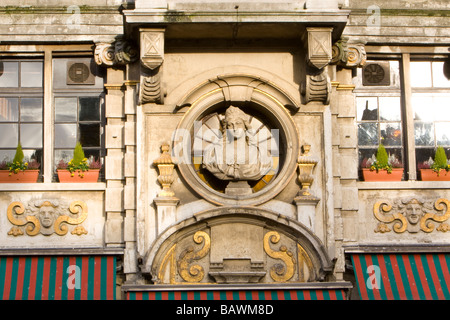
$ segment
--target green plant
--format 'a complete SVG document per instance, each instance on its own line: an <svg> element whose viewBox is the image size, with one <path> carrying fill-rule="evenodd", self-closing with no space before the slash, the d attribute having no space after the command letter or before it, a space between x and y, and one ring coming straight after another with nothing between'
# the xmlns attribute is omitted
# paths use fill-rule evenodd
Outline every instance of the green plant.
<svg viewBox="0 0 450 320"><path fill-rule="evenodd" d="M402 167L402 166L401 162L392 155L390 156L389 157L384 145L380 144L377 151L376 158L370 165L370 170L378 172L380 170L385 170L389 173L391 173L392 172L392 168Z"/></svg>
<svg viewBox="0 0 450 320"><path fill-rule="evenodd" d="M95 161L94 159L88 160L85 156L84 151L80 142L77 143L74 149L73 157L68 163L63 160L60 160L57 166L57 169L62 169L70 171L73 177L76 171L80 177L84 177L84 172L90 169L100 169L101 165L100 161Z"/></svg>
<svg viewBox="0 0 450 320"><path fill-rule="evenodd" d="M437 173L439 175L440 170L443 170L450 171L450 164L448 164L448 160L444 149L442 146L439 146L436 151L434 159L434 163L431 165L431 169Z"/></svg>
<svg viewBox="0 0 450 320"><path fill-rule="evenodd" d="M3 162L1 166L0 164L0 169L10 170L10 175L15 174L16 174L20 171L24 171L28 169L34 169L34 170L39 168L40 164L35 160L30 161L30 163L24 161L24 154L22 148L21 143L19 142L16 148L16 150L15 155L12 162Z"/></svg>

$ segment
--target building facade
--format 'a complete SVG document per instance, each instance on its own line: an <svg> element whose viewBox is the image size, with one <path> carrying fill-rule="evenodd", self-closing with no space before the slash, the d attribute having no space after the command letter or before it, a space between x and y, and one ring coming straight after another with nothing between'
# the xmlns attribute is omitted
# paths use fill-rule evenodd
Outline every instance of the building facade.
<svg viewBox="0 0 450 320"><path fill-rule="evenodd" d="M446 0L423 1L345 0L253 1L103 0L94 4L81 0L3 1L0 8L0 167L6 178L0 184L0 298L4 300L115 300L188 300L279 300L390 300L413 299L439 300L450 299L450 197L447 160L433 181L426 181L424 168L436 168L438 148L450 157L450 6ZM81 143L88 171L68 171L76 162L75 144ZM371 181L362 170L369 167L389 180ZM38 169L37 178L22 184L17 179L32 169ZM28 168L12 161L21 149ZM386 150L389 172L380 166L382 149ZM99 175L91 183L86 176L101 164ZM59 169L69 174L68 184L58 174Z"/></svg>

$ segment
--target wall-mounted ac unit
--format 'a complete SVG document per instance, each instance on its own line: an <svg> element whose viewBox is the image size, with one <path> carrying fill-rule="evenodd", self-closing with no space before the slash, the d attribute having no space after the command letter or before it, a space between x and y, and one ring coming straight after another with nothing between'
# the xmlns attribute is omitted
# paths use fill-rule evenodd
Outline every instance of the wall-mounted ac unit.
<svg viewBox="0 0 450 320"><path fill-rule="evenodd" d="M67 65L66 82L67 85L95 85L95 77L91 70L90 63L86 61L81 61L71 60L67 61Z"/></svg>
<svg viewBox="0 0 450 320"><path fill-rule="evenodd" d="M363 82L363 86L390 86L390 69L389 62L369 62L363 67L362 72Z"/></svg>

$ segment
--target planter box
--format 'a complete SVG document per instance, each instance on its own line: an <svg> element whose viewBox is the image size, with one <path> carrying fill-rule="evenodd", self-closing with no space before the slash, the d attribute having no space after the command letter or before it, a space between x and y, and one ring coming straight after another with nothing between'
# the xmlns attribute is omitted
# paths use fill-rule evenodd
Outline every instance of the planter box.
<svg viewBox="0 0 450 320"><path fill-rule="evenodd" d="M73 173L73 177L71 172L67 170L57 170L58 177L60 183L94 183L98 181L100 169L89 169L88 171L80 172L82 173L75 172Z"/></svg>
<svg viewBox="0 0 450 320"><path fill-rule="evenodd" d="M375 171L377 170L371 171L367 168L362 169L364 181L401 181L403 176L403 173L404 169L402 168L393 168L391 173L389 173L385 170L380 170L379 172Z"/></svg>
<svg viewBox="0 0 450 320"><path fill-rule="evenodd" d="M420 169L420 174L422 182L423 181L450 181L450 173L445 170L440 170L439 174L431 169Z"/></svg>
<svg viewBox="0 0 450 320"><path fill-rule="evenodd" d="M36 183L39 175L40 170L31 170L19 171L18 173L14 173L10 174L9 170L0 170L0 183Z"/></svg>

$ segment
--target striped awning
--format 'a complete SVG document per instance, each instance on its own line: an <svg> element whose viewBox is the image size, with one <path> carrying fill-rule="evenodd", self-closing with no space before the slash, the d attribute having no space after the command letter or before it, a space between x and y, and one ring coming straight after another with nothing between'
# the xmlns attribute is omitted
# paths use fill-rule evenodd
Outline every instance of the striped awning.
<svg viewBox="0 0 450 320"><path fill-rule="evenodd" d="M344 300L348 299L348 293L352 283L343 282L341 283L334 283L331 285L322 283L312 284L309 286L291 286L270 288L270 285L263 287L256 285L244 285L240 286L226 285L219 285L199 286L193 285L187 286L167 285L163 286L153 285L134 287L124 287L125 296L127 300L223 300L238 300L242 301L249 300Z"/></svg>
<svg viewBox="0 0 450 320"><path fill-rule="evenodd" d="M359 293L361 300L450 300L450 253L361 253L359 254L351 254L351 257Z"/></svg>
<svg viewBox="0 0 450 320"><path fill-rule="evenodd" d="M0 299L5 300L115 300L116 284L116 256L2 256L0 260Z"/></svg>

